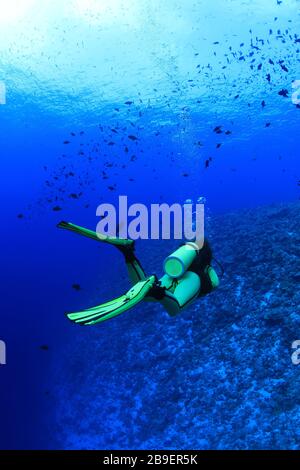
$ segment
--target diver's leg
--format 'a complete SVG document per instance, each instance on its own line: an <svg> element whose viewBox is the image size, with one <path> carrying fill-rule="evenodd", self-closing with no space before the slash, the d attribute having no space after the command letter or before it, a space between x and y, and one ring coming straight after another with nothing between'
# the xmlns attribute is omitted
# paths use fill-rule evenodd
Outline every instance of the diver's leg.
<svg viewBox="0 0 300 470"><path fill-rule="evenodd" d="M78 234L92 239L97 241L106 243L114 246L120 249L134 246L134 240L128 239L124 239L117 237L110 236L97 232L85 228L71 223L62 221L56 226L59 228L71 231Z"/></svg>
<svg viewBox="0 0 300 470"><path fill-rule="evenodd" d="M147 276L146 275L144 270L140 262L136 256L135 257L134 248L134 243L133 245L129 247L119 248L119 249L122 253L124 256L128 273L130 279L132 284L134 285L138 282L142 280L145 280Z"/></svg>
<svg viewBox="0 0 300 470"><path fill-rule="evenodd" d="M116 237L110 237L106 235L96 232L74 224L66 222L61 222L56 226L59 228L65 229L95 240L113 245L124 255L127 268L131 282L135 284L140 281L146 279L146 275L139 261L134 254L134 240L128 239L124 239ZM117 233L118 236L118 230Z"/></svg>
<svg viewBox="0 0 300 470"><path fill-rule="evenodd" d="M146 275L138 259L136 257L134 260L130 261L126 261L126 265L129 277L133 285L142 280L146 280Z"/></svg>

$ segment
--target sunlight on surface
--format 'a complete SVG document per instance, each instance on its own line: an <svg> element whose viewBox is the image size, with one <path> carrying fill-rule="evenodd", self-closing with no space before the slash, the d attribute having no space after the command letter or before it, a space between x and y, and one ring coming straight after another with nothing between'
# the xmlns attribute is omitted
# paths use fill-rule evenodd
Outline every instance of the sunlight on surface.
<svg viewBox="0 0 300 470"><path fill-rule="evenodd" d="M0 23L12 23L18 20L30 12L30 10L37 0L0 0Z"/></svg>

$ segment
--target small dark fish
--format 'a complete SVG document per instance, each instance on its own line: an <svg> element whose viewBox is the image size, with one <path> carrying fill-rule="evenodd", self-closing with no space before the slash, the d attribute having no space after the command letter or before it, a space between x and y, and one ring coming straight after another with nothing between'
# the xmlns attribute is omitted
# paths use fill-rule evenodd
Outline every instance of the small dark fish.
<svg viewBox="0 0 300 470"><path fill-rule="evenodd" d="M68 196L73 199L78 199L78 195L76 193L72 193Z"/></svg>
<svg viewBox="0 0 300 470"><path fill-rule="evenodd" d="M260 63L257 68L259 69L257 70L261 70L262 68L262 63Z"/></svg>
<svg viewBox="0 0 300 470"><path fill-rule="evenodd" d="M80 135L84 135L84 131L82 131L81 130Z"/></svg>
<svg viewBox="0 0 300 470"><path fill-rule="evenodd" d="M263 100L261 104L262 107L264 108L266 106L266 102Z"/></svg>
<svg viewBox="0 0 300 470"><path fill-rule="evenodd" d="M205 162L205 168L208 168L210 164L210 160L208 158Z"/></svg>
<svg viewBox="0 0 300 470"><path fill-rule="evenodd" d="M73 137L77 135L73 132L71 132L71 136L73 136Z"/></svg>
<svg viewBox="0 0 300 470"><path fill-rule="evenodd" d="M223 127L221 126L216 126L213 131L218 134L221 134L223 132L221 128Z"/></svg>
<svg viewBox="0 0 300 470"><path fill-rule="evenodd" d="M271 75L269 74L267 74L266 77L267 80L270 84L271 79Z"/></svg>
<svg viewBox="0 0 300 470"><path fill-rule="evenodd" d="M234 99L238 99L240 95L236 95L234 98Z"/></svg>
<svg viewBox="0 0 300 470"><path fill-rule="evenodd" d="M41 350L48 351L49 350L49 346L47 345L41 345L40 348Z"/></svg>
<svg viewBox="0 0 300 470"><path fill-rule="evenodd" d="M274 63L272 59L269 59L269 64L274 65Z"/></svg>
<svg viewBox="0 0 300 470"><path fill-rule="evenodd" d="M110 191L114 191L116 189L115 186L108 186L108 188Z"/></svg>
<svg viewBox="0 0 300 470"><path fill-rule="evenodd" d="M118 108L114 108L115 111L118 112L121 110Z"/></svg>
<svg viewBox="0 0 300 470"><path fill-rule="evenodd" d="M69 142L71 141L66 140L62 143L66 145L71 143Z"/></svg>
<svg viewBox="0 0 300 470"><path fill-rule="evenodd" d="M222 144L220 143L219 142L216 146L217 150L218 149L220 148Z"/></svg>
<svg viewBox="0 0 300 470"><path fill-rule="evenodd" d="M133 135L129 135L128 138L133 141L137 141L139 139L137 137Z"/></svg>
<svg viewBox="0 0 300 470"><path fill-rule="evenodd" d="M19 219L23 219L24 217L25 216L21 213L17 215L18 220Z"/></svg>
<svg viewBox="0 0 300 470"><path fill-rule="evenodd" d="M115 142L111 141L107 144L110 146L116 145L115 144Z"/></svg>
<svg viewBox="0 0 300 470"><path fill-rule="evenodd" d="M80 291L82 289L80 285L75 283L75 284L72 285L72 288L77 291Z"/></svg>
<svg viewBox="0 0 300 470"><path fill-rule="evenodd" d="M183 176L184 177L188 177L190 175L187 173L183 173L182 177Z"/></svg>
<svg viewBox="0 0 300 470"><path fill-rule="evenodd" d="M217 41L212 44L215 45L221 44Z"/></svg>
<svg viewBox="0 0 300 470"><path fill-rule="evenodd" d="M227 130L225 133L225 135L229 135L232 134L232 131Z"/></svg>
<svg viewBox="0 0 300 470"><path fill-rule="evenodd" d="M133 103L133 101L127 101L126 100L125 105L132 105Z"/></svg>
<svg viewBox="0 0 300 470"><path fill-rule="evenodd" d="M62 210L63 209L59 206L56 206L51 209L56 212L57 212Z"/></svg>
<svg viewBox="0 0 300 470"><path fill-rule="evenodd" d="M265 127L270 127L271 125L270 121L269 123L268 121L265 125Z"/></svg>
<svg viewBox="0 0 300 470"><path fill-rule="evenodd" d="M281 64L280 65L283 71L288 72L288 70L286 66Z"/></svg>
<svg viewBox="0 0 300 470"><path fill-rule="evenodd" d="M284 97L288 97L288 93L289 93L287 89L283 89L279 91L278 94L279 95Z"/></svg>

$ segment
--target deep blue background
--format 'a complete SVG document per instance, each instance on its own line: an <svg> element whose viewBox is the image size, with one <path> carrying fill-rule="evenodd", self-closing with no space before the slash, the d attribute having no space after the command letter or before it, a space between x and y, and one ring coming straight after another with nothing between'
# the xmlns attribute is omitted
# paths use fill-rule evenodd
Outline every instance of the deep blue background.
<svg viewBox="0 0 300 470"><path fill-rule="evenodd" d="M0 336L7 343L7 365L0 370L1 390L1 448L26 448L65 447L52 430L57 403L51 395L51 384L64 381L64 377L55 375L66 345L77 335L63 316L64 311L102 300L101 278L112 276L120 269L120 260L114 250L96 248L93 244L58 231L54 226L62 219L94 228L97 222L96 207L100 202L116 202L119 194L127 194L130 202L182 202L187 198L205 196L210 214L298 199L299 172L297 136L299 132L299 109L291 102L292 82L300 78L299 61L299 1L285 0L278 6L276 0L195 2L189 0L141 1L85 1L24 2L24 11L1 5L4 13L0 22L0 80L6 84L7 104L0 105L1 225L1 313ZM104 297L111 297L120 291L113 284ZM72 289L73 282L83 285L82 293ZM221 135L214 132L215 126L223 126ZM79 199L69 198L70 194L81 192ZM287 90L287 98L277 94L283 89ZM138 141L129 140L128 135L137 135ZM211 164L205 169L205 161L211 157ZM39 348L48 344L48 351ZM62 211L52 211L58 205ZM103 179L103 170L109 179Z"/></svg>

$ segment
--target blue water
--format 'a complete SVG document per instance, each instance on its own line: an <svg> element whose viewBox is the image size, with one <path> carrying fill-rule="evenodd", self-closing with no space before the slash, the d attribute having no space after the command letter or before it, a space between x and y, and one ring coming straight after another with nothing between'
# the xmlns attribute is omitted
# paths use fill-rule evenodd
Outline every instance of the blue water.
<svg viewBox="0 0 300 470"><path fill-rule="evenodd" d="M300 110L292 100L292 83L300 78L300 4L298 0L217 0L213 2L185 0L113 0L20 1L0 2L0 81L6 86L6 104L0 105L0 195L2 203L1 246L1 313L0 338L7 344L7 364L0 369L1 391L0 448L89 448L164 447L233 448L278 447L295 448L298 437L290 437L288 424L284 426L279 403L271 429L257 431L259 420L253 417L243 440L237 433L243 422L236 421L227 429L226 403L230 404L230 394L223 393L224 406L218 411L208 406L205 418L203 411L211 391L204 378L214 371L222 378L217 361L202 377L195 364L180 374L180 363L176 362L184 343L199 360L209 353L201 350L201 337L192 335L197 322L191 312L183 312L180 319L169 319L160 307L148 306L114 320L109 324L85 330L73 326L65 318L64 311L86 307L119 295L128 285L125 268L114 250L57 230L55 225L63 219L94 229L97 223L96 208L102 202L116 203L119 195L127 195L130 202L155 203L162 202L173 203L204 195L211 218L232 212L265 206L296 203L299 198L298 134ZM169 246L139 241L138 252L148 270L159 269ZM164 421L158 423L159 411L151 393L151 384L157 385L155 367L163 362L170 382L159 379L159 394L166 399ZM171 417L180 411L176 405L200 391L202 397L193 414L186 412L179 427ZM169 401L168 390L173 377L179 387L186 374L199 376L198 384L190 383ZM222 296L206 299L202 316L209 318L222 302ZM227 442L205 439L201 427L215 430L216 439L225 431L229 436ZM163 359L154 345L163 336L170 344ZM275 252L275 240L262 230L263 243ZM260 395L251 399L252 409L264 413ZM232 302L227 326L231 329L238 306ZM237 250L226 236L223 243L229 256ZM294 374L299 373L286 352L285 365ZM239 337L246 337L252 327L251 323L239 329ZM239 381L239 368L232 363L231 376ZM239 275L239 266L236 262L228 281ZM95 403L95 409L82 407L87 398ZM139 373L130 372L132 357L136 361ZM297 339L298 323L287 340ZM254 376L262 374L258 362L253 369ZM216 321L211 323L211 335L219 328ZM252 298L253 291L245 289L242 296ZM123 377L119 384L114 383L111 375ZM251 347L258 348L261 339L257 336ZM249 221L249 230L244 224L242 234L253 230ZM222 249L217 239L218 255L222 260ZM293 308L297 314L300 301L296 299ZM83 289L77 293L72 284L79 284ZM290 287L296 291L298 280ZM226 296L226 280L222 295ZM190 329L184 330L185 320Z"/></svg>

